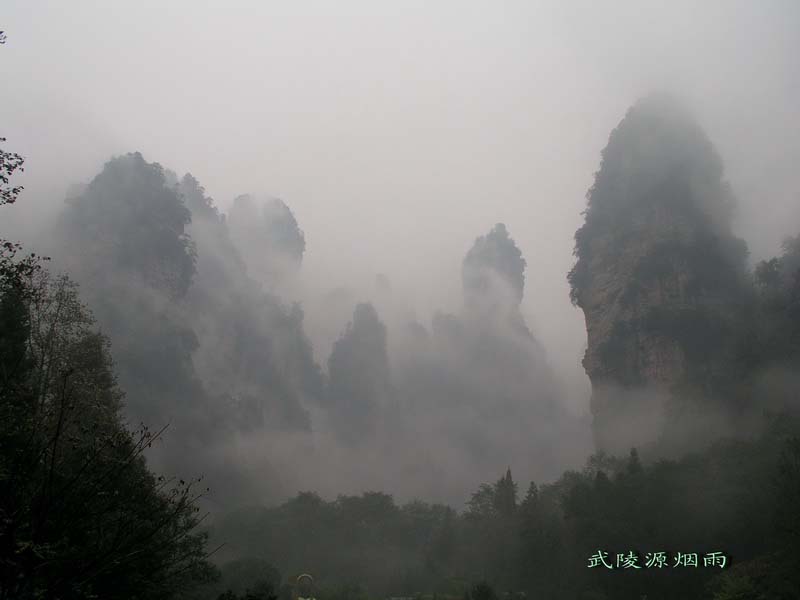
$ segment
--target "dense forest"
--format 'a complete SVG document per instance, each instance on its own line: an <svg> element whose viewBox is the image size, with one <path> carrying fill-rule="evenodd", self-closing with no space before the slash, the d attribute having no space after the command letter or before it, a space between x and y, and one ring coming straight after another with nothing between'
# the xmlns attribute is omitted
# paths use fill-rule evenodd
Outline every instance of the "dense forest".
<svg viewBox="0 0 800 600"><path fill-rule="evenodd" d="M689 112L674 98L658 93L637 101L611 133L588 197L584 223L575 235L575 267L567 275L574 303L586 316L588 345L583 364L592 382L591 423L565 409L565 389L523 312L527 263L507 224L490 224L462 256L460 308L424 319L389 320L376 299L354 302L324 365L314 353L301 302L286 301L294 276L302 267L307 238L289 206L279 198L240 194L224 215L193 174L179 175L137 152L111 157L91 181L70 186L57 219L33 253L15 241L0 240L0 599L82 599L295 600L298 574L313 573L318 600L368 600L379 598L662 600L787 600L800 598L800 235L786 239L781 255L749 267L747 245L733 233L734 195L715 147ZM0 211L13 211L26 195L15 179L26 163L0 139ZM400 502L380 489L326 496L313 486L317 480L346 489L396 479L409 482L416 500Z"/></svg>

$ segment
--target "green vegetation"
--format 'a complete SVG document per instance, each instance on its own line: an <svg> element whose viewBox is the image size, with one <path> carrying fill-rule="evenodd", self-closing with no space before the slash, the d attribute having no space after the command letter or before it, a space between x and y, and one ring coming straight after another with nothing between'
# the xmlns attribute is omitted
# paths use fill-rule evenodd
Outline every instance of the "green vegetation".
<svg viewBox="0 0 800 600"><path fill-rule="evenodd" d="M623 388L643 383L634 352L643 336L668 339L685 353L687 378L674 386L675 404L720 402L736 409L746 397L749 428L714 442L708 430L661 459L659 440L624 457L594 454L581 471L567 471L551 482L530 482L523 496L509 468L496 482L481 484L460 509L419 499L401 504L379 490L327 500L308 490L274 506L251 505L277 477L246 464L264 440L312 432L312 408L322 410L345 460L328 463L343 473L382 436L400 438L394 451L452 428L456 433L430 448L454 447L470 460L488 462L523 446L544 460L572 430L543 353L520 313L526 262L503 224L477 239L462 264L465 312L435 318L431 335L417 324L431 349L393 381L386 327L371 303L357 304L350 324L333 346L325 376L314 360L299 305L288 307L250 276L263 257L267 288L301 264L306 240L289 208L280 201L260 206L249 196L239 196L232 226L248 243L241 257L225 221L194 176L179 177L135 153L111 159L89 184L74 191L56 227L55 244L97 315L99 327L69 276L54 275L18 244L0 239L0 600L178 599L187 600L296 600L297 573L313 572L319 600L375 600L389 596L425 600L675 600L786 600L800 598L800 435L794 379L800 357L800 236L785 241L783 255L759 264L751 279L745 269L746 247L729 233L730 193L722 178L722 164L701 129L671 100L654 96L635 105L611 136L589 197L585 225L576 233L576 266L569 275L573 302L581 306L598 268L615 270L631 248L638 249L614 300L631 313L616 320L597 353L605 368ZM155 474L143 456L167 429L129 428L122 414L158 424L177 418L177 443L159 456L161 468L190 467L211 471L223 509L204 523L198 504L205 493L199 480ZM22 156L0 150L0 205L13 204L22 190L10 180L23 166ZM671 563L677 553L723 552L730 565L677 568ZM663 570L641 565L655 551L669 554ZM494 437L524 436L529 445L502 445ZM407 431L382 426L397 416L408 417ZM417 414L401 403L403 392L417 401ZM424 419L447 427L414 430ZM589 560L598 554L609 559L608 569Z"/></svg>
<svg viewBox="0 0 800 600"><path fill-rule="evenodd" d="M154 476L146 467L142 452L161 436L144 428L132 432L122 423L121 410L123 398L112 369L107 340L96 331L91 316L78 297L75 285L66 277L53 277L34 256L17 259L18 245L5 243L0 269L0 513L0 598L169 598L214 575L214 569L206 559L205 536L198 533L197 482Z"/></svg>
<svg viewBox="0 0 800 600"><path fill-rule="evenodd" d="M800 423L783 415L775 418L759 437L750 441L721 441L701 453L643 464L634 449L625 460L600 454L590 458L582 472L567 472L555 482L538 486L532 483L521 501L510 471L493 484L481 485L460 514L445 506L416 501L398 506L390 496L376 492L325 501L311 492L302 493L278 507L241 510L223 517L211 529L212 539L226 542L226 554L268 561L284 573L312 571L330 595L320 594L320 598L338 597L329 591L358 584L368 598L430 594L441 597L505 597L506 593L526 592L528 598L562 598L657 599L731 598L744 589L773 590L772 599L795 598L800 591L800 490ZM646 553L664 551L671 555L664 569L616 570L588 568L588 558L599 550L608 551L612 564L616 553L637 552L644 568ZM687 568L673 567L676 552L710 553L718 550L728 555L729 568ZM256 571L239 585L257 581Z"/></svg>

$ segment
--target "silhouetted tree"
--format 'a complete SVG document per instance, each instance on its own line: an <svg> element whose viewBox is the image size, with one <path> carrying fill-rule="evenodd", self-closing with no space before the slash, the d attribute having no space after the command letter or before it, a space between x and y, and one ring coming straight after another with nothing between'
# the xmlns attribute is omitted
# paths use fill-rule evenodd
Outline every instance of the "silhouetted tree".
<svg viewBox="0 0 800 600"><path fill-rule="evenodd" d="M194 581L210 577L214 573L205 559L204 537L196 534L196 483L155 478L146 468L142 453L160 436L143 428L134 433L125 428L120 417L122 395L115 382L106 340L93 330L93 321L77 296L75 286L65 277L54 279L41 268L24 281L0 276L0 317L2 368L0 372L0 592L1 598L127 598L137 595L168 598Z"/></svg>
<svg viewBox="0 0 800 600"><path fill-rule="evenodd" d="M494 507L498 514L504 517L510 517L514 515L517 507L517 484L513 481L510 469L510 467L504 476L495 483L494 490Z"/></svg>

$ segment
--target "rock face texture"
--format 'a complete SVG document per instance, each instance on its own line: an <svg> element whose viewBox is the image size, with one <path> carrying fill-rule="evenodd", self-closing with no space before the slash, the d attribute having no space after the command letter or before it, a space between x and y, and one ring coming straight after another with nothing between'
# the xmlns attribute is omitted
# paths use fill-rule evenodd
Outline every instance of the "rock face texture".
<svg viewBox="0 0 800 600"><path fill-rule="evenodd" d="M573 302L584 311L589 342L583 363L593 387L592 408L597 449L617 452L664 435L673 408L686 402L709 402L721 394L734 363L741 318L747 304L746 245L730 233L732 194L723 179L722 163L704 133L678 103L666 96L649 96L634 105L611 135L593 185L589 192L584 225L575 233L577 263L569 275Z"/></svg>

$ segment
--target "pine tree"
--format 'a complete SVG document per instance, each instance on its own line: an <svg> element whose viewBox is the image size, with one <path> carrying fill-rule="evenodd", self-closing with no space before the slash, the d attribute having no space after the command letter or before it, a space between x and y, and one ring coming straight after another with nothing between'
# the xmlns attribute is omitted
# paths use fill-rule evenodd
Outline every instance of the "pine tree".
<svg viewBox="0 0 800 600"><path fill-rule="evenodd" d="M513 480L509 466L505 475L498 480L494 487L494 503L495 509L499 515L506 517L513 516L516 511L517 505L517 485Z"/></svg>

